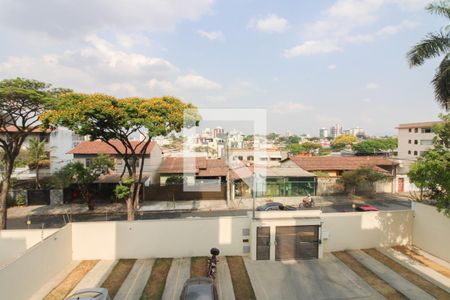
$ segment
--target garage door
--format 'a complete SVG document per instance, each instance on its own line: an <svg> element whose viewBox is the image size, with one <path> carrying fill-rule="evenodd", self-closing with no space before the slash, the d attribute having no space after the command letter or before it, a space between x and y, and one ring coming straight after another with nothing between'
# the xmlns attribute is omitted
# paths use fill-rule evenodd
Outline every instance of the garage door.
<svg viewBox="0 0 450 300"><path fill-rule="evenodd" d="M275 258L276 260L299 259L309 259L318 258L319 234L319 226L276 226L276 239Z"/></svg>

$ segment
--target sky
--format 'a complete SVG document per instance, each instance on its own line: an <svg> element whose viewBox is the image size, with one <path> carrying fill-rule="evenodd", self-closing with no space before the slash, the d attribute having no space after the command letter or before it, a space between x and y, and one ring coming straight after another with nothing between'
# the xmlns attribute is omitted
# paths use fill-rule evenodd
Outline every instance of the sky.
<svg viewBox="0 0 450 300"><path fill-rule="evenodd" d="M31 78L85 93L104 93L120 97L151 97L171 95L192 103L201 108L250 108L267 109L267 131L318 134L319 128L339 123L345 128L362 127L370 135L394 135L399 123L436 120L441 110L435 101L430 83L439 60L435 59L418 68L410 69L406 59L407 51L429 32L436 31L445 25L445 19L429 15L423 8L430 1L416 0L323 0L319 1L297 0L274 1L254 0L46 0L39 1L18 0L0 0L0 79L19 77Z"/></svg>

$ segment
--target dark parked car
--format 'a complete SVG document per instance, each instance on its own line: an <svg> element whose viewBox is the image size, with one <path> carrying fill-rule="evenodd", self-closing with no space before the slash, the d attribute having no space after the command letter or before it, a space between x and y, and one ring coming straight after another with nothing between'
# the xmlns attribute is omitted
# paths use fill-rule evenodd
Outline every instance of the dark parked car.
<svg viewBox="0 0 450 300"><path fill-rule="evenodd" d="M371 205L359 205L354 209L357 211L378 211L380 210L375 207Z"/></svg>
<svg viewBox="0 0 450 300"><path fill-rule="evenodd" d="M276 202L271 202L267 203L265 205L259 206L255 209L258 211L274 211L285 210L289 211L296 210L296 208L292 206L288 205L283 205L282 203Z"/></svg>
<svg viewBox="0 0 450 300"><path fill-rule="evenodd" d="M214 282L211 278L203 277L193 277L195 278L188 279L185 283L182 292L180 296L180 300L219 300L216 288Z"/></svg>

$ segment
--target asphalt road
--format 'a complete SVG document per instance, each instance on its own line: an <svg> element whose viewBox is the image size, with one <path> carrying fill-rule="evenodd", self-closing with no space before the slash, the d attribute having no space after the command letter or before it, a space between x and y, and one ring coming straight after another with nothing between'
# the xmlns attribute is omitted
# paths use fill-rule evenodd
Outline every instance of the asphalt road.
<svg viewBox="0 0 450 300"><path fill-rule="evenodd" d="M247 215L248 210L223 210L219 211L174 211L140 212L136 213L136 220L169 219L183 218L204 217L233 216L242 216ZM59 228L64 226L68 221L68 216L64 215L34 215L27 218L9 218L7 223L8 229L46 228ZM70 216L70 221L75 222L115 221L122 221L127 219L126 213L121 213L112 215L98 214L93 214L80 214ZM411 208L411 201L389 200L381 201L367 201L366 203L374 206L381 210L403 210ZM340 212L348 212L353 211L351 204L341 204L323 207L322 210L325 213ZM27 220L31 221L30 225L27 224ZM313 209L318 209L318 207L314 207Z"/></svg>

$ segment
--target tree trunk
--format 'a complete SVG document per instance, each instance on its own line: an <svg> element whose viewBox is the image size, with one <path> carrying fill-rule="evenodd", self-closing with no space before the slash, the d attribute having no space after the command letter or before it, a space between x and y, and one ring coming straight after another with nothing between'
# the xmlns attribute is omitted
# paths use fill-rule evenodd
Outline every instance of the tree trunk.
<svg viewBox="0 0 450 300"><path fill-rule="evenodd" d="M37 189L37 190L41 189L40 185L39 170L39 161L36 167L35 184L35 189Z"/></svg>
<svg viewBox="0 0 450 300"><path fill-rule="evenodd" d="M131 195L130 196L126 201L127 207L127 220L130 221L134 221L135 219L135 208L133 203L133 199Z"/></svg>
<svg viewBox="0 0 450 300"><path fill-rule="evenodd" d="M0 200L0 231L7 228L7 199L10 183L10 178L9 176L4 179L4 180L1 185Z"/></svg>

